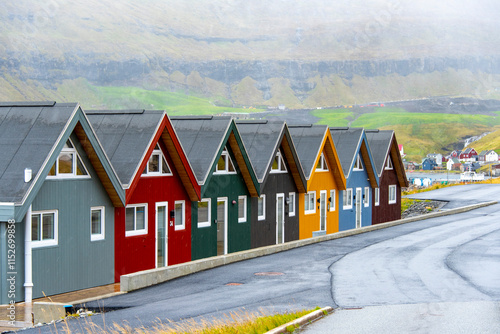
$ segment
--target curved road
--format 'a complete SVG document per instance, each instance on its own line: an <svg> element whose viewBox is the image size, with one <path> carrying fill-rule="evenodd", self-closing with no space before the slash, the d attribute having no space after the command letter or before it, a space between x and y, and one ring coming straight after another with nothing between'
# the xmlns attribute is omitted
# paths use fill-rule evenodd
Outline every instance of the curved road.
<svg viewBox="0 0 500 334"><path fill-rule="evenodd" d="M159 322L180 321L187 318L204 319L219 318L234 311L256 312L260 310L271 312L328 306L339 308L336 313L302 330L309 333L329 333L336 327L335 333L350 332L390 331L442 332L443 323L450 322L449 329L464 319L463 312L470 318L470 325L482 332L500 332L500 203L465 213L424 220L326 242L208 270L138 291L87 304L117 310L86 319L71 320L59 329L68 327L79 332L91 324L101 327L125 324L132 327L151 327ZM447 188L416 195L416 197L451 201L442 209L500 199L500 185L467 185ZM54 326L44 326L27 332L54 332ZM478 326L475 322L486 323L487 327Z"/></svg>

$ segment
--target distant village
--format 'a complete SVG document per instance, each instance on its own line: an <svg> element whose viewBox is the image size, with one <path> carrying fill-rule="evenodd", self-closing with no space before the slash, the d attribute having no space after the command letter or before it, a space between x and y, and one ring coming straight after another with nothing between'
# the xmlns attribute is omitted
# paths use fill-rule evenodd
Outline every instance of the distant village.
<svg viewBox="0 0 500 334"><path fill-rule="evenodd" d="M439 153L430 153L419 163L404 160L405 155L403 145L399 144L399 148L401 156L403 159L404 166L407 171L424 170L426 171L441 170L465 172L477 172L488 164L489 168L484 169L485 174L489 175L490 171L492 176L496 176L500 175L500 170L499 155L493 150L484 150L479 153L473 148L466 148L463 150L454 150L448 155L444 156Z"/></svg>

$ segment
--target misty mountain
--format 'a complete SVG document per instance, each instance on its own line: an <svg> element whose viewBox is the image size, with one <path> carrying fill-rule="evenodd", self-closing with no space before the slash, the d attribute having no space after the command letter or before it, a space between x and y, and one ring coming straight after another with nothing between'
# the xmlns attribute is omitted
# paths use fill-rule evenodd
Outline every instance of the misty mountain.
<svg viewBox="0 0 500 334"><path fill-rule="evenodd" d="M423 1L375 0L250 1L198 0L170 1L97 1L75 2L64 0L0 2L0 84L2 88L1 99L32 99L35 90L40 97L49 97L69 81L83 79L95 86L136 86L148 89L178 91L230 100L231 105L272 105L285 104L292 107L309 107L366 102L372 100L413 98L437 95L473 95L479 97L496 98L500 67L499 3L495 1ZM74 95L64 97L86 102Z"/></svg>

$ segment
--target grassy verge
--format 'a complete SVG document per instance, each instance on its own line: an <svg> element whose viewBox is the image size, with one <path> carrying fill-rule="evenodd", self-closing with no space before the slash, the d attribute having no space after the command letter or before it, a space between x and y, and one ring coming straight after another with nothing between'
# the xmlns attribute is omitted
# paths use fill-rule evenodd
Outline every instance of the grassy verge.
<svg viewBox="0 0 500 334"><path fill-rule="evenodd" d="M91 333L106 333L110 332L116 334L134 333L149 334L173 334L175 333L196 334L258 334L265 333L277 327L285 324L308 314L321 308L317 307L315 309L309 310L303 310L287 313L270 315L262 311L256 313L252 313L244 311L234 312L227 314L222 318L209 320L204 319L200 320L191 319L178 323L170 322L166 323L160 322L151 328L132 328L126 325L123 326L115 324L104 329L100 328L92 324L91 316L86 322L92 327ZM287 332L293 333L296 328L293 326L287 326ZM71 332L68 325L66 332Z"/></svg>

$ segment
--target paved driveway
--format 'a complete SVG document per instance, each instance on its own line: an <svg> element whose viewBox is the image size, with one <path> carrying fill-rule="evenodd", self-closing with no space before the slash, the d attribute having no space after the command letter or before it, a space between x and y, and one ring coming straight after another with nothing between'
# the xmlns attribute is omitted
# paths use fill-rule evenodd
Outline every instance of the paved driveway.
<svg viewBox="0 0 500 334"><path fill-rule="evenodd" d="M96 302L89 305L121 309L89 318L90 322L101 327L113 324L127 324L132 327L151 326L158 322L177 321L191 317L209 319L237 310L277 312L320 306L331 306L345 309L364 308L368 306L411 305L468 302L485 302L500 301L500 205L494 205L465 213L420 221L326 242L229 265L184 277L152 287ZM451 200L449 207L481 201L500 200L500 185L474 185L442 189L417 196ZM88 319L68 321L68 326L79 332L90 323ZM36 329L36 332L54 332L53 325Z"/></svg>

